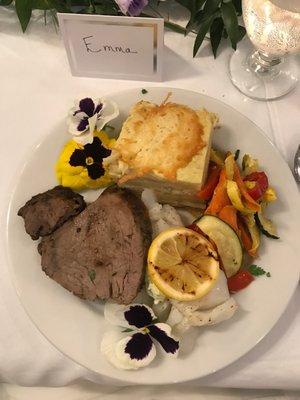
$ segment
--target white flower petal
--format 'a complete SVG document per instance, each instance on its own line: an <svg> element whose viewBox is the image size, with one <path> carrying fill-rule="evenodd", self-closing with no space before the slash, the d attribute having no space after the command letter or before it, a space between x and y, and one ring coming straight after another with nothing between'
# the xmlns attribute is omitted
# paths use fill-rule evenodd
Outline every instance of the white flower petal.
<svg viewBox="0 0 300 400"><path fill-rule="evenodd" d="M78 136L83 135L88 129L88 125L85 131L79 131L78 129L78 125L80 121L76 121L75 119L70 119L69 122L68 128L68 132L73 136Z"/></svg>
<svg viewBox="0 0 300 400"><path fill-rule="evenodd" d="M110 101L102 99L101 100L103 106L101 114L97 121L97 129L100 130L109 122L119 116L119 109L117 105L114 101Z"/></svg>
<svg viewBox="0 0 300 400"><path fill-rule="evenodd" d="M97 115L94 115L88 119L89 126L89 130L92 134L94 133L97 121Z"/></svg>
<svg viewBox="0 0 300 400"><path fill-rule="evenodd" d="M74 120L77 120L78 122L82 119L84 118L88 118L88 116L85 112L81 111L78 112L74 115L75 112L79 110L75 110L75 108L74 108L70 110L70 118Z"/></svg>
<svg viewBox="0 0 300 400"><path fill-rule="evenodd" d="M100 348L101 352L113 366L119 369L133 369L131 365L129 365L127 361L123 361L118 358L116 354L116 346L118 342L126 337L126 335L117 330L113 330L105 333L101 342L101 344Z"/></svg>
<svg viewBox="0 0 300 400"><path fill-rule="evenodd" d="M119 369L136 369L147 366L152 362L156 355L156 351L155 347L153 343L151 345L151 349L147 356L142 359L131 358L129 354L125 350L127 345L130 340L132 340L132 336L129 336L122 332L114 330L105 333L102 340L100 348L102 352L110 363Z"/></svg>
<svg viewBox="0 0 300 400"><path fill-rule="evenodd" d="M153 311L148 305L144 304L139 304L133 303L129 305L122 305L109 301L107 301L104 308L104 314L105 320L113 325L114 325L127 328L135 329L137 328L133 325L129 325L128 321L125 318L124 314L125 312L130 310L132 308L130 307L139 306L145 307L148 310L152 317L152 319L153 319L157 318Z"/></svg>
<svg viewBox="0 0 300 400"><path fill-rule="evenodd" d="M176 358L178 356L179 346L178 340L173 337L172 333L172 329L169 324L163 323L157 323L153 325L153 328L149 327L150 333L153 338L157 341L164 350L164 351L168 356ZM152 331L154 327L155 331Z"/></svg>
<svg viewBox="0 0 300 400"><path fill-rule="evenodd" d="M87 130L84 134L82 134L79 136L74 136L73 139L76 142L82 145L91 144L93 142L94 136L90 131L91 130Z"/></svg>
<svg viewBox="0 0 300 400"><path fill-rule="evenodd" d="M115 352L118 361L119 360L123 365L125 364L132 369L136 369L147 366L148 365L152 362L156 355L156 349L149 335L144 335L145 336L143 337L148 338L149 342L151 342L151 347L150 351L144 358L140 359L132 358L129 353L125 351L128 342L132 340L132 336L128 336L125 338L120 340L116 345ZM144 334L140 333L136 333L136 335L142 335Z"/></svg>

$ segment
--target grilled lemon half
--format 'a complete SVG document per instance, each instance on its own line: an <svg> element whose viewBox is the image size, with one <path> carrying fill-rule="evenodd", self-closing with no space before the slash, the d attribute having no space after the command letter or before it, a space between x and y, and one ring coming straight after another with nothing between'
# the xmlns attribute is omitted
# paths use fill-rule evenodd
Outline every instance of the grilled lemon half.
<svg viewBox="0 0 300 400"><path fill-rule="evenodd" d="M166 297L182 301L189 301L199 299L208 293L214 285L219 275L219 260L216 252L209 241L200 234L187 228L172 228L162 232L155 238L150 247L148 254L148 272L149 278Z"/></svg>

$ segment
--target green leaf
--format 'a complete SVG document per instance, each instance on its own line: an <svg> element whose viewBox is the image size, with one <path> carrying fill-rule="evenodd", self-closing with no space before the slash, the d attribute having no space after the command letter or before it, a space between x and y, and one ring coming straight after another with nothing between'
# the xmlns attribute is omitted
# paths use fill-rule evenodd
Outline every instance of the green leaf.
<svg viewBox="0 0 300 400"><path fill-rule="evenodd" d="M73 11L68 7L66 2L62 0L48 0L48 1L50 5L51 9L55 9L58 12L63 12L61 13L67 12L65 13L70 13Z"/></svg>
<svg viewBox="0 0 300 400"><path fill-rule="evenodd" d="M248 267L249 272L254 276L258 276L265 275L266 273L266 271L262 268L254 264L253 264Z"/></svg>
<svg viewBox="0 0 300 400"><path fill-rule="evenodd" d="M179 3L182 6L186 8L187 8L191 13L194 8L195 8L196 0L176 0L178 4Z"/></svg>
<svg viewBox="0 0 300 400"><path fill-rule="evenodd" d="M203 13L203 11L201 9L206 0L194 0L189 10L191 14L190 16L190 20L188 22L186 26L186 35L193 30L196 25L199 25L199 23L201 19L200 15L204 14Z"/></svg>
<svg viewBox="0 0 300 400"><path fill-rule="evenodd" d="M246 34L246 30L243 26L239 25L238 27L239 31L239 37L238 41L242 40L242 39L245 35Z"/></svg>
<svg viewBox="0 0 300 400"><path fill-rule="evenodd" d="M0 6L7 6L11 4L13 0L0 0Z"/></svg>
<svg viewBox="0 0 300 400"><path fill-rule="evenodd" d="M238 21L236 13L234 6L232 2L227 2L229 3L222 3L221 6L221 11L224 24L232 45L232 49L236 50L236 45L239 40L239 36L240 36L238 25Z"/></svg>
<svg viewBox="0 0 300 400"><path fill-rule="evenodd" d="M219 46L222 36L224 28L224 24L222 18L219 17L214 20L210 28L210 40L212 49L214 56L215 59L217 55L217 50Z"/></svg>
<svg viewBox="0 0 300 400"><path fill-rule="evenodd" d="M186 26L186 35L192 31L193 30L197 29L197 28L200 24L203 18L204 12L203 14L203 10L200 10L192 14L191 15L190 19L188 22Z"/></svg>
<svg viewBox="0 0 300 400"><path fill-rule="evenodd" d="M236 10L238 15L241 15L242 13L242 0L232 0L234 6Z"/></svg>
<svg viewBox="0 0 300 400"><path fill-rule="evenodd" d="M199 28L199 30L194 43L193 52L193 57L195 57L205 37L205 36L209 30L211 25L214 18L214 16L211 16L211 17L207 19L202 22Z"/></svg>
<svg viewBox="0 0 300 400"><path fill-rule="evenodd" d="M25 32L31 17L32 12L31 1L32 0L15 0L15 4L17 15L21 25L23 33L24 32Z"/></svg>
<svg viewBox="0 0 300 400"><path fill-rule="evenodd" d="M207 0L206 2L203 10L205 15L207 16L213 14L218 8L221 2L221 0Z"/></svg>
<svg viewBox="0 0 300 400"><path fill-rule="evenodd" d="M51 7L50 2L47 0L31 0L31 7L33 11L33 9L46 10L53 9L53 7Z"/></svg>

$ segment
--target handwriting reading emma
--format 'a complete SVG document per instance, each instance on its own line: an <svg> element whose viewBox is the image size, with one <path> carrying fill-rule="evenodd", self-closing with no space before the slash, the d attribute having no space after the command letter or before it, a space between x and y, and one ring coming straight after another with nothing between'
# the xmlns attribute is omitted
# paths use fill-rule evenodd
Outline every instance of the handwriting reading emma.
<svg viewBox="0 0 300 400"><path fill-rule="evenodd" d="M138 52L128 47L118 46L113 46L106 44L96 44L93 35L85 37L82 38L87 52L96 53L102 52L109 53L114 53L133 54L137 54Z"/></svg>

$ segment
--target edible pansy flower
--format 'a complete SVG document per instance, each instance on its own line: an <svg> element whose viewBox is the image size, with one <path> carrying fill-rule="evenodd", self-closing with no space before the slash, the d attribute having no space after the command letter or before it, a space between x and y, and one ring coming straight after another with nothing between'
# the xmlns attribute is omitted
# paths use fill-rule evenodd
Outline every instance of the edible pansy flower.
<svg viewBox="0 0 300 400"><path fill-rule="evenodd" d="M103 159L110 155L112 146L115 141L114 139L110 139L104 131L95 131L92 144L82 145L73 140L66 143L60 155L56 165L56 174L59 184L77 190L81 190L85 188L94 188L105 187L111 183L111 179L108 173L103 166Z"/></svg>
<svg viewBox="0 0 300 400"><path fill-rule="evenodd" d="M115 0L115 1L119 7L123 14L127 14L131 16L136 16L140 15L140 14L144 8L148 3L148 0Z"/></svg>
<svg viewBox="0 0 300 400"><path fill-rule="evenodd" d="M73 140L80 144L84 145L92 143L95 129L99 131L110 121L119 115L119 111L115 102L102 99L93 99L88 97L75 102L75 106L70 110L68 122L69 125L68 129L69 133L73 136Z"/></svg>
<svg viewBox="0 0 300 400"><path fill-rule="evenodd" d="M119 328L105 333L101 343L101 350L111 364L120 369L136 369L147 366L152 362L156 355L156 349L155 345L157 342L167 355L177 356L179 348L179 342L171 336L171 327L164 323L160 323L156 322L156 317L152 309L148 306L144 304L133 304L129 306L125 306L107 302L105 306L104 313L105 319L113 325L119 326Z"/></svg>

